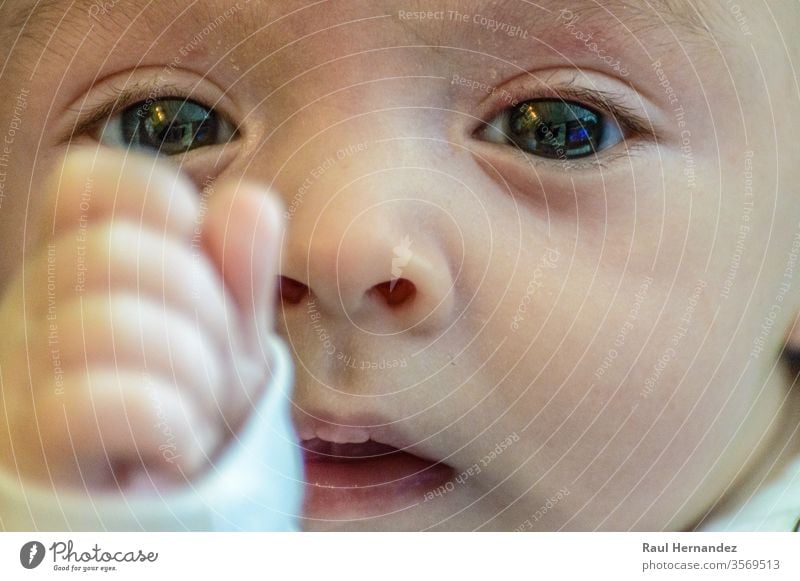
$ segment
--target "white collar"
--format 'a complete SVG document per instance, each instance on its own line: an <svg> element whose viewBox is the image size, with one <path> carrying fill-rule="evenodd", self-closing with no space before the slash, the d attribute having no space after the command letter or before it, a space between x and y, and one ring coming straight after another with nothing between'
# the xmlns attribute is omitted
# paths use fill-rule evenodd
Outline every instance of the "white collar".
<svg viewBox="0 0 800 581"><path fill-rule="evenodd" d="M786 466L778 477L766 483L742 503L722 509L719 513L715 512L696 529L703 531L796 531L800 525L800 456Z"/></svg>

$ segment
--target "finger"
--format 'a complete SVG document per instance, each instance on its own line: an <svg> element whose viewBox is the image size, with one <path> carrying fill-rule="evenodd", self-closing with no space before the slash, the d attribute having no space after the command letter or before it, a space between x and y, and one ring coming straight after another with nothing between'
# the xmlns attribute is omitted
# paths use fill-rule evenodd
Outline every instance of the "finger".
<svg viewBox="0 0 800 581"><path fill-rule="evenodd" d="M275 197L262 187L255 184L230 181L222 184L215 191L210 203L204 229L203 242L211 261L216 267L238 307L242 329L241 336L249 348L256 349L260 338L271 332L274 314L274 290L277 277L279 248L283 233L283 224L280 204Z"/></svg>
<svg viewBox="0 0 800 581"><path fill-rule="evenodd" d="M107 368L66 376L63 397L46 399L38 403L39 430L29 427L26 432L37 439L45 456L45 464L29 466L33 473L27 476L42 478L42 469L57 483L90 488L130 489L133 483L152 478L164 482L183 483L200 472L208 463L220 441L219 428L205 421L202 413L191 399L182 397L172 384L142 372Z"/></svg>
<svg viewBox="0 0 800 581"><path fill-rule="evenodd" d="M57 344L59 366L65 376L96 368L139 370L144 374L169 382L183 390L183 396L194 400L205 415L204 421L220 424L220 413L229 405L225 398L224 387L228 380L228 362L221 356L220 345L193 321L173 309L139 296L119 294L110 297L101 295L90 296L73 301L58 310L60 337ZM37 385L45 386L53 379L52 363L51 332L41 329L30 332L30 353L35 364L32 372Z"/></svg>
<svg viewBox="0 0 800 581"><path fill-rule="evenodd" d="M55 233L71 230L85 231L90 224L99 220L126 218L136 223L149 226L163 232L170 232L183 239L188 239L192 233L199 206L199 196L193 184L175 168L155 157L133 152L124 152L102 147L96 148L81 147L70 151L46 180L45 193L46 198L39 240L52 237Z"/></svg>
<svg viewBox="0 0 800 581"><path fill-rule="evenodd" d="M60 304L69 304L74 297L106 294L123 293L162 303L178 310L215 338L221 349L226 345L227 324L233 314L227 312L223 286L217 272L200 248L192 249L170 237L126 221L98 225L88 230L79 246L75 244L76 231L68 231L39 252L26 269L27 314L35 321L46 317L55 318Z"/></svg>

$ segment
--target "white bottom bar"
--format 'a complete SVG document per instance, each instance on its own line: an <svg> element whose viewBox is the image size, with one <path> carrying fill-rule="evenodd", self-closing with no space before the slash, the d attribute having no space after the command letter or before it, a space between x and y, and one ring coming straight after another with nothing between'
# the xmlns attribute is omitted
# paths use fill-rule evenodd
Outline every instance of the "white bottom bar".
<svg viewBox="0 0 800 581"><path fill-rule="evenodd" d="M0 579L87 578L125 580L262 579L387 580L432 579L439 576L449 580L490 579L615 579L689 579L800 580L800 535L793 533L439 533L422 534L388 533L0 533ZM42 560L37 567L27 570L22 561ZM32 540L42 544L32 551ZM42 559L39 547L46 548Z"/></svg>

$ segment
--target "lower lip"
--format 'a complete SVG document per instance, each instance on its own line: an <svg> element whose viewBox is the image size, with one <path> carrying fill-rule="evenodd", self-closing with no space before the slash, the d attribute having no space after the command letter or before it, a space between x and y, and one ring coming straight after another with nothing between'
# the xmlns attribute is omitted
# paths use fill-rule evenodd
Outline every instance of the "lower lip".
<svg viewBox="0 0 800 581"><path fill-rule="evenodd" d="M444 464L431 462L407 453L398 452L393 454L360 460L336 461L309 460L306 456L305 467L305 486L304 517L315 519L335 519L377 516L408 508L423 501L425 493L434 490L448 481L453 475L453 469Z"/></svg>

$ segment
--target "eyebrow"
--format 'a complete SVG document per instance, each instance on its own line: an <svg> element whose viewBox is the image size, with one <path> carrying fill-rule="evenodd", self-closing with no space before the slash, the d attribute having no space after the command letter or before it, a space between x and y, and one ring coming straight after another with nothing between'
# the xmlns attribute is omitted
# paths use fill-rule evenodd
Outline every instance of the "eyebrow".
<svg viewBox="0 0 800 581"><path fill-rule="evenodd" d="M76 8L85 5L87 13L92 4L96 4L97 0L89 1L76 0L75 2L65 6L64 0L40 0L36 2L26 2L24 7L15 13L13 11L10 17L5 19L5 26L10 30L16 30L36 24L39 21L50 21L54 18L59 18L64 17L69 8L75 7Z"/></svg>
<svg viewBox="0 0 800 581"><path fill-rule="evenodd" d="M52 32L59 24L68 25L79 12L90 16L90 11L93 6L103 7L104 3L99 0L75 0L71 2L64 0L29 0L23 3L23 7L15 11L12 9L9 17L2 18L0 25L0 38L4 39L8 38L16 42L23 38L43 46L48 36L38 30L43 27ZM122 8L136 7L139 3L122 0L116 0L114 7L118 5Z"/></svg>
<svg viewBox="0 0 800 581"><path fill-rule="evenodd" d="M40 0L28 0L23 7L0 22L0 37L19 31L19 36L42 44L46 37L40 30L53 31L58 26L63 29L81 17L90 18L97 26L104 17L115 24L132 22L135 18L156 30L162 29L164 24L163 14L185 13L197 16L200 10L208 14L206 2L199 0L188 1L184 0ZM93 29L102 30L102 25Z"/></svg>
<svg viewBox="0 0 800 581"><path fill-rule="evenodd" d="M668 27L689 36L702 40L714 41L713 33L705 14L701 12L697 1L681 0L645 0L634 3L622 0L606 0L601 5L599 1L574 12L585 12L587 18L591 18L601 13L606 14L612 14L635 32L644 31L651 27ZM625 19L619 18L624 15Z"/></svg>
<svg viewBox="0 0 800 581"><path fill-rule="evenodd" d="M588 25L598 25L613 20L610 25L626 28L634 34L645 34L655 29L663 29L667 28L684 39L692 39L705 43L716 44L715 31L709 25L709 20L715 21L719 20L703 13L710 11L708 7L699 8L697 0L586 0L568 5L562 0L497 0L491 4L491 18L512 23L519 21L521 26L537 32L547 30L541 23L542 18L548 19L547 24L552 24L563 10L567 10L579 21ZM435 10L428 0L418 0L411 10L424 11Z"/></svg>

